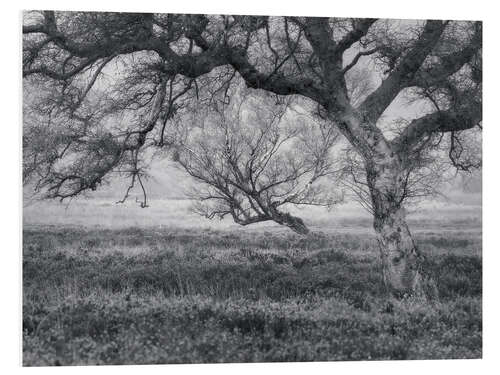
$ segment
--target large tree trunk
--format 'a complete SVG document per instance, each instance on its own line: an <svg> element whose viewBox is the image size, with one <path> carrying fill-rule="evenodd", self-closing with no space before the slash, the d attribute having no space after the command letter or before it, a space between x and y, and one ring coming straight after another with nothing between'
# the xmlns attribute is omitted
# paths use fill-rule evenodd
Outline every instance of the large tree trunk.
<svg viewBox="0 0 500 375"><path fill-rule="evenodd" d="M412 295L424 296L422 278L419 268L420 256L407 224L405 211L402 201L404 185L402 176L398 171L402 170L396 166L381 165L373 166L367 168L368 176L368 183L371 194L374 219L374 228L377 235L383 267L383 275L385 284L389 292L394 295L400 297Z"/></svg>
<svg viewBox="0 0 500 375"><path fill-rule="evenodd" d="M419 254L412 237L405 219L405 212L404 207L395 208L389 203L385 201L383 209L375 212L374 223L374 228L376 232L382 259L384 281L389 292L399 297L407 295L422 295L422 279L419 269Z"/></svg>
<svg viewBox="0 0 500 375"><path fill-rule="evenodd" d="M337 126L363 159L374 218L373 226L377 235L383 267L384 281L388 292L398 297L402 297L406 295L416 295L425 297L422 275L419 270L421 265L421 257L414 242L407 224L405 210L403 204L407 194L406 185L410 162L404 152L396 151L390 141L385 138L382 131L376 126L377 117L369 119L366 111L360 112L351 109L346 104ZM331 116L332 122L336 122L336 113L332 111ZM371 104L375 109L380 103L375 101Z"/></svg>

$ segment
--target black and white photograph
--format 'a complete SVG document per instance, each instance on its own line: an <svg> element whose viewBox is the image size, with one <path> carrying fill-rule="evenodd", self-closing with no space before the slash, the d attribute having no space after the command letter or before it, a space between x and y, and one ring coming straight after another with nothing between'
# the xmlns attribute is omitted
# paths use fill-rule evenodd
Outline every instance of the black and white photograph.
<svg viewBox="0 0 500 375"><path fill-rule="evenodd" d="M374 18L337 16L332 8L321 16L267 14L169 12L167 3L155 12L26 9L19 13L22 84L20 91L22 173L21 338L23 367L60 366L427 360L479 360L483 358L483 58L483 21L479 19L438 19L434 17Z"/></svg>

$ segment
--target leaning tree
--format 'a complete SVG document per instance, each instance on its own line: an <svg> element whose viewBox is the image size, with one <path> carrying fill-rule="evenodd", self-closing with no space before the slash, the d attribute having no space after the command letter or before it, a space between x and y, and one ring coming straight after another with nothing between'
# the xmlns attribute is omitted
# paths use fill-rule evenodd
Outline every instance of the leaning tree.
<svg viewBox="0 0 500 375"><path fill-rule="evenodd" d="M200 105L192 108L188 122L182 115L172 123L167 134L174 150L173 157L183 169L199 183L192 189L191 196L195 200L194 210L209 219L229 216L241 226L267 221L273 221L303 235L309 234L309 230L302 219L289 213L289 206L319 206L328 208L342 201L343 195L328 187L330 180L339 174L340 165L333 156L333 149L339 136L335 129L326 122L311 116L301 108L297 109L290 99L277 103L266 91L257 96L241 85L236 85L226 92L227 101L218 102L215 108Z"/></svg>
<svg viewBox="0 0 500 375"><path fill-rule="evenodd" d="M23 76L25 80L25 178L35 176L37 187L46 191L49 197L65 199L97 187L112 172L124 173L140 183L145 168L142 156L146 148L168 146L166 132L172 119L188 110L191 101L212 105L235 79L242 79L249 88L267 91L277 96L294 96L313 106L315 114L334 127L345 137L355 155L356 167L351 170L352 181L364 186L364 198L373 214L373 225L379 242L386 283L395 294L421 292L422 281L418 251L406 222L404 205L410 181L432 162L432 154L446 149L451 165L464 170L480 166L480 151L468 144L482 124L481 92L482 80L482 24L478 22L452 21L401 21L395 20L206 15L51 12L26 12L23 27ZM418 116L404 110L407 103L419 103ZM394 121L386 114L398 107L400 116ZM372 74L358 74L367 70Z"/></svg>

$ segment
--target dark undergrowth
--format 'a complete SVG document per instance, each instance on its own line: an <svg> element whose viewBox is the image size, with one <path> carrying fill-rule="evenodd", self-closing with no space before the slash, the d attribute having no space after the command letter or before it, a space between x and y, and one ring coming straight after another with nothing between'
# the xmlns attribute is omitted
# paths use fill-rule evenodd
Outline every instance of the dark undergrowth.
<svg viewBox="0 0 500 375"><path fill-rule="evenodd" d="M384 294L380 266L374 241L370 236L317 234L304 238L292 234L268 233L148 230L142 229L116 230L92 230L60 228L24 230L23 254L23 361L26 366L47 365L286 361L361 360L455 358L480 358L482 347L481 281L482 269L480 253L480 239L435 235L416 238L426 256L425 271L436 281L438 296L430 302L410 299L389 301Z"/></svg>

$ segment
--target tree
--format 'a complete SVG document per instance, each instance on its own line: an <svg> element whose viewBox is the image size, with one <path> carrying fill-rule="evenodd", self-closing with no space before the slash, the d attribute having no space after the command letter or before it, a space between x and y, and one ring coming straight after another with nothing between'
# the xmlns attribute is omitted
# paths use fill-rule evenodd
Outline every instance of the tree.
<svg viewBox="0 0 500 375"><path fill-rule="evenodd" d="M227 92L227 102L222 101L217 110L202 105L195 117L195 127L185 128L186 121L181 118L179 127L171 126L171 143L175 145L175 158L185 171L202 184L195 189L192 195L199 203L194 207L198 213L210 219L217 217L222 218L229 214L237 224L246 225L271 220L287 227L300 234L308 234L309 230L301 219L285 211L288 205L312 205L329 207L341 201L343 196L326 191L325 176L333 176L337 171L330 152L338 137L333 127L308 115L294 111L289 99L286 103L276 103L270 95L249 95L248 90L238 84L235 89Z"/></svg>
<svg viewBox="0 0 500 375"><path fill-rule="evenodd" d="M421 171L430 148L447 147L449 159L456 168L467 170L480 166L480 155L468 146L469 133L482 127L481 91L482 85L482 23L476 22L428 20L422 21L288 17L45 12L26 14L24 24L23 73L30 85L41 87L47 93L38 108L65 136L55 138L52 158L31 160L45 171L39 179L51 197L65 198L96 187L109 172L123 167L134 176L140 176L139 155L144 148L164 145L164 130L168 122L192 99L206 104L236 76L244 80L249 88L266 91L281 96L296 96L315 107L315 113L336 128L345 138L358 156L370 208L374 217L374 228L379 242L386 284L397 295L422 292L419 253L406 222L404 204L412 174ZM386 122L384 114L392 107L415 101L422 103L420 114L395 124ZM368 67L373 73L365 85L353 85L349 82L357 68ZM353 87L371 88L355 98ZM72 163L61 163L61 154L71 155ZM105 69L113 62L116 66L115 74Z"/></svg>

